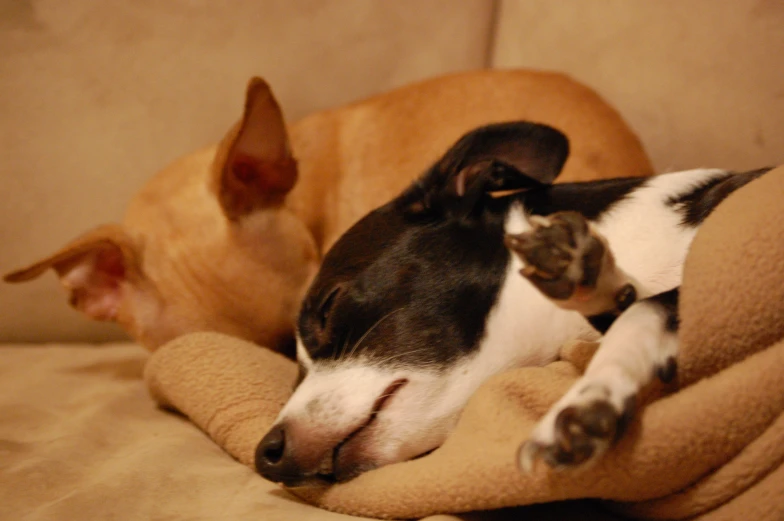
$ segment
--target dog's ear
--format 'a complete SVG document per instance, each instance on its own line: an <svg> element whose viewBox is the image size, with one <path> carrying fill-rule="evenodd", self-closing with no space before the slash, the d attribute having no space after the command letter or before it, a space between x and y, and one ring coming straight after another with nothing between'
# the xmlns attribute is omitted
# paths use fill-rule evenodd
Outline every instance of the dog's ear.
<svg viewBox="0 0 784 521"><path fill-rule="evenodd" d="M268 84L260 78L255 77L250 80L247 88L244 112L241 122L228 133L219 147L213 167L213 189L217 195L225 215L234 221L258 209L281 203L286 194L293 188L297 179L296 161L293 157L282 112Z"/></svg>
<svg viewBox="0 0 784 521"><path fill-rule="evenodd" d="M510 122L484 126L467 133L454 144L425 176L415 184L414 191L407 197L414 212L437 208L448 213L469 214L491 193L498 192L526 190L552 184L561 171L569 153L568 139L563 133L549 126L528 122Z"/></svg>
<svg viewBox="0 0 784 521"><path fill-rule="evenodd" d="M107 224L96 228L77 238L52 255L29 266L4 275L4 281L12 283L24 282L36 278L51 268L56 271L62 284L70 294L69 304L96 320L116 320L128 284L137 284L142 276L138 261L138 253L133 241L120 225Z"/></svg>

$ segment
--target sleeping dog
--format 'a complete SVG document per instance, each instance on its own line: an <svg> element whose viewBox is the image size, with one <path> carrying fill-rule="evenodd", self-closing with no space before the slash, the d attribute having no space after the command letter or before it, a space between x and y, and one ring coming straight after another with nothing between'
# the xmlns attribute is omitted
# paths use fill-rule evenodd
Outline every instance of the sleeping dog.
<svg viewBox="0 0 784 521"><path fill-rule="evenodd" d="M537 123L515 122L482 127L465 135L423 176L397 198L361 219L330 249L305 298L299 319L297 348L300 376L294 393L258 447L255 461L260 474L291 487L323 479L345 481L376 467L417 457L438 447L453 428L466 401L492 375L513 367L548 364L556 358L566 340L603 336L599 349L581 379L542 419L520 451L520 464L527 469L539 458L553 467L574 467L598 458L619 435L640 390L657 377L667 381L676 374L678 287L687 250L701 222L730 193L766 171L735 174L723 170L701 169L657 176L552 185L568 156L568 141L560 131Z"/></svg>

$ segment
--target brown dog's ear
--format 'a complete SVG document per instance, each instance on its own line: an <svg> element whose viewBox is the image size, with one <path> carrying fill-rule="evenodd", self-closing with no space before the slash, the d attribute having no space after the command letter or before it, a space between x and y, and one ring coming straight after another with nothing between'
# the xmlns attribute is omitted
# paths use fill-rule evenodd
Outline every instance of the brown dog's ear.
<svg viewBox="0 0 784 521"><path fill-rule="evenodd" d="M296 162L292 155L283 116L270 88L261 78L253 77L248 84L243 118L237 127L227 135L217 154L214 175L214 188L224 212L229 219L235 220L260 208L280 203L297 181Z"/></svg>
<svg viewBox="0 0 784 521"><path fill-rule="evenodd" d="M70 304L95 320L116 320L123 297L124 282L134 282L141 276L134 243L120 225L107 224L99 227L75 239L56 253L28 267L6 274L4 280L11 283L24 282L38 277L50 268L57 272L62 284L70 293Z"/></svg>

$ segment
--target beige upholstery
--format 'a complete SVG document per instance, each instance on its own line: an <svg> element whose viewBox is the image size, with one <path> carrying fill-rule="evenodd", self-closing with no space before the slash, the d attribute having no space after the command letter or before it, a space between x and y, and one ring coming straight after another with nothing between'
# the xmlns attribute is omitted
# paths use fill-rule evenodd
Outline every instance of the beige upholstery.
<svg viewBox="0 0 784 521"><path fill-rule="evenodd" d="M348 521L356 518L328 512L303 504L224 454L211 440L179 416L159 411L149 396L141 376L148 353L136 345L110 344L99 350L80 346L58 346L33 349L9 343L0 357L1 387L0 458L0 519L36 521L123 520L169 520Z"/></svg>
<svg viewBox="0 0 784 521"><path fill-rule="evenodd" d="M784 4L779 0L667 0L645 1L609 0L501 0L492 64L499 67L538 67L565 70L611 101L642 139L657 171L679 170L705 166L747 169L784 163L784 67L781 60L784 49Z"/></svg>

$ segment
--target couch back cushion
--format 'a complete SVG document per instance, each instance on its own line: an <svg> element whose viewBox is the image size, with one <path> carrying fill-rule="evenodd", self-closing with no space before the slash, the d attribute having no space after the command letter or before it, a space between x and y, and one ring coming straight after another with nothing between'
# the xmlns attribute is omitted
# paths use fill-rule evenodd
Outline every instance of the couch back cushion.
<svg viewBox="0 0 784 521"><path fill-rule="evenodd" d="M729 3L712 0L659 0L650 2L615 0L562 0L500 0L492 64L501 67L534 67L563 70L599 92L617 108L640 137L658 172L707 166L748 169L784 163L784 69L781 55L784 50L784 2L773 0L735 0Z"/></svg>

